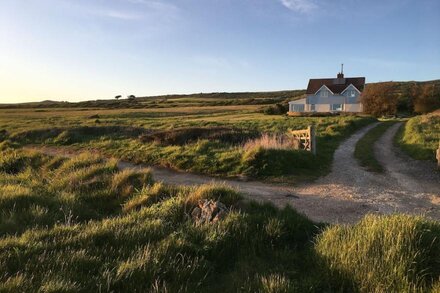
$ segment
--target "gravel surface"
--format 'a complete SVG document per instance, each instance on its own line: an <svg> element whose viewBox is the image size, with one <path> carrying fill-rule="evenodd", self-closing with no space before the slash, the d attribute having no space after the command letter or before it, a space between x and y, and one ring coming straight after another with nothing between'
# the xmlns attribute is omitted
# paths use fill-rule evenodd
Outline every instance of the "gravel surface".
<svg viewBox="0 0 440 293"><path fill-rule="evenodd" d="M435 170L435 164L411 160L394 147L393 139L401 123L392 126L386 132L374 145L375 154L385 169L385 173L371 173L360 167L353 155L356 142L367 132L378 123L363 128L342 143L335 152L331 173L319 179L314 182L294 187L289 187L264 183L256 181L239 181L214 178L207 176L175 171L166 168L137 165L127 162L120 162L120 168L143 168L148 167L152 170L154 178L158 181L163 181L169 184L186 185L197 185L212 182L224 182L238 189L251 199L259 201L269 201L280 207L290 205L314 221L333 223L355 223L366 214L370 213L379 214L403 213L414 214L421 214L440 221L440 172ZM32 147L32 148L50 155L57 155L72 156L78 154L62 148L42 147Z"/></svg>

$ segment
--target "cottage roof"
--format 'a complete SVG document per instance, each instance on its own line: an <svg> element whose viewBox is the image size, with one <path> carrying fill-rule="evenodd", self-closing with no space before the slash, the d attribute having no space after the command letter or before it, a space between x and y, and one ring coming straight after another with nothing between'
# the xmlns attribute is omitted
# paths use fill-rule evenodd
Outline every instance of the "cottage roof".
<svg viewBox="0 0 440 293"><path fill-rule="evenodd" d="M306 94L314 94L324 85L330 89L334 94L341 94L351 83L355 87L361 92L363 91L365 84L365 77L361 77L343 78L343 74L342 77L337 78L315 79L310 79L308 85L307 89Z"/></svg>

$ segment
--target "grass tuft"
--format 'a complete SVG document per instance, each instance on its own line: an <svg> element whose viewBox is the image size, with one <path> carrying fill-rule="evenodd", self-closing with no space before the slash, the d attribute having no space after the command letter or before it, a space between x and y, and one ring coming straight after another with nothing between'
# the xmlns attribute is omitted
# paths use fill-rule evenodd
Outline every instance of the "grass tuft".
<svg viewBox="0 0 440 293"><path fill-rule="evenodd" d="M136 189L140 189L144 187L153 183L153 179L150 170L146 169L140 170L126 169L115 174L112 179L111 186L111 191L119 196L126 197L132 194Z"/></svg>

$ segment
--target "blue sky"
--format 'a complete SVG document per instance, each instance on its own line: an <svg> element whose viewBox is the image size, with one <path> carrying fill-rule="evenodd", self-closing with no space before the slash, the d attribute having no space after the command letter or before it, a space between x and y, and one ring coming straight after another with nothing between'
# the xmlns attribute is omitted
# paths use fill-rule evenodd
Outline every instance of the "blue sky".
<svg viewBox="0 0 440 293"><path fill-rule="evenodd" d="M344 62L346 76L366 76L368 82L391 80L428 80L440 78L440 0L168 0L0 0L0 103L8 103L49 99L72 101L111 98L118 94L152 95L178 93L279 90L305 88L310 77L334 77Z"/></svg>

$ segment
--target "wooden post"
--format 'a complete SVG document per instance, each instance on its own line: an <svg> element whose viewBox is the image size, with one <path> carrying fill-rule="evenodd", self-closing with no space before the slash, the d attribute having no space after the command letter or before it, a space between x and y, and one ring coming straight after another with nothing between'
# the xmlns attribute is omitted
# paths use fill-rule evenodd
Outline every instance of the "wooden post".
<svg viewBox="0 0 440 293"><path fill-rule="evenodd" d="M311 151L315 156L316 154L316 142L315 131L315 127L312 125L308 127L310 141L310 145Z"/></svg>
<svg viewBox="0 0 440 293"><path fill-rule="evenodd" d="M439 146L437 150L436 151L436 155L438 167L440 170L440 140L439 142Z"/></svg>

